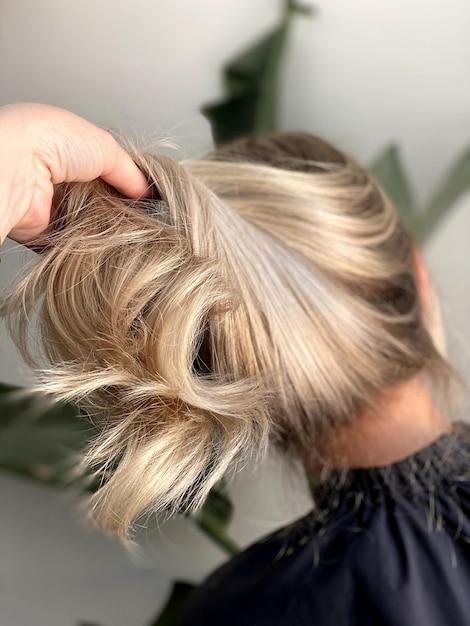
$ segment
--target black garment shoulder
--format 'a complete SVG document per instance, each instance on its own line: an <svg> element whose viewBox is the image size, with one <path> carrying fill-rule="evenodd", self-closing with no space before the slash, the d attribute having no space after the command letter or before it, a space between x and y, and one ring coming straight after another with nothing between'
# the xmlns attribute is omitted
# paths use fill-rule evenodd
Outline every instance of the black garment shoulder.
<svg viewBox="0 0 470 626"><path fill-rule="evenodd" d="M452 434L446 435L425 449L403 461L386 467L338 473L317 489L313 513L258 542L217 570L191 597L178 626L470 626L470 425L457 424Z"/></svg>

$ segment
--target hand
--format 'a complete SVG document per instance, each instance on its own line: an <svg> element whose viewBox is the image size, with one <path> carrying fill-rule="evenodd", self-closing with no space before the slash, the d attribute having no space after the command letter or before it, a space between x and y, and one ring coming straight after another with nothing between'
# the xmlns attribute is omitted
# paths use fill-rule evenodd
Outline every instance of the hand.
<svg viewBox="0 0 470 626"><path fill-rule="evenodd" d="M21 243L27 243L42 233L49 224L54 185L62 182L87 181L100 177L125 195L135 198L149 195L149 185L144 175L126 152L108 132L65 110L43 104L15 104L0 107L0 243L7 236Z"/></svg>

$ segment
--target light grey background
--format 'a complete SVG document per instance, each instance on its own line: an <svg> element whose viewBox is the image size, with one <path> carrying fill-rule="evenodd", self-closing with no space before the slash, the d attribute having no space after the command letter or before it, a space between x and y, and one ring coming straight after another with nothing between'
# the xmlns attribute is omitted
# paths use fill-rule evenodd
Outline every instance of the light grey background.
<svg viewBox="0 0 470 626"><path fill-rule="evenodd" d="M118 129L147 144L166 136L177 140L183 156L197 155L210 147L209 126L198 112L200 106L221 96L220 65L275 22L282 4L276 0L80 0L4 0L0 5L0 105L16 101L41 101L68 108L98 124ZM400 145L419 199L427 198L454 158L470 143L470 4L465 0L419 0L384 3L373 0L317 0L319 15L313 19L297 18L285 62L281 112L282 127L309 130L325 136L367 163L391 140ZM143 538L142 554L130 556L115 542L82 527L73 497L6 476L0 476L0 624L7 626L72 626L88 619L106 626L144 626L155 612L174 576L197 579L225 557L187 521L175 520ZM424 252L442 301L452 354L468 380L470 376L470 362L467 326L470 309L470 290L468 285L470 216L468 196L463 198ZM232 530L242 544L301 514L308 506L302 486L280 465L269 461L255 473L246 471L232 487L237 511ZM4 334L0 337L0 380L25 383L29 376ZM1 250L0 281L4 286L30 255L9 242Z"/></svg>

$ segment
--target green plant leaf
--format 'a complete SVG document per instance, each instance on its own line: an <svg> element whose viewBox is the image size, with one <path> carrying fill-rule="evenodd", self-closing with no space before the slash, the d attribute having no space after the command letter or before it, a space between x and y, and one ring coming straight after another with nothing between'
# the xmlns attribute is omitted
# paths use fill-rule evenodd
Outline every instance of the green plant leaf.
<svg viewBox="0 0 470 626"><path fill-rule="evenodd" d="M222 528L226 529L231 521L233 513L233 505L228 495L226 481L222 479L212 488L210 493L199 514L202 516L208 516Z"/></svg>
<svg viewBox="0 0 470 626"><path fill-rule="evenodd" d="M223 550L231 556L238 554L241 550L239 546L231 539L227 533L227 529L232 517L233 511L233 505L228 495L225 481L221 480L217 485L212 488L206 501L201 509L190 515L193 522Z"/></svg>
<svg viewBox="0 0 470 626"><path fill-rule="evenodd" d="M376 159L370 167L371 172L380 183L393 203L400 213L405 225L409 226L411 224L415 208L412 192L404 166L401 159L398 147L395 145L391 145Z"/></svg>
<svg viewBox="0 0 470 626"><path fill-rule="evenodd" d="M71 467L72 456L83 450L92 432L90 425L79 417L78 409L72 406L53 402L48 396L21 388L0 384L0 469L17 473L42 482L54 484L64 484L69 482L68 474Z"/></svg>
<svg viewBox="0 0 470 626"><path fill-rule="evenodd" d="M420 243L423 244L431 235L447 214L453 209L458 198L465 192L470 190L470 150L468 150L457 159L454 163L446 177L425 207L423 211L416 215L412 225L413 232Z"/></svg>
<svg viewBox="0 0 470 626"><path fill-rule="evenodd" d="M181 612L182 608L190 595L196 587L193 584L182 581L175 581L172 588L170 595L162 611L156 619L148 626L173 626L176 624Z"/></svg>
<svg viewBox="0 0 470 626"><path fill-rule="evenodd" d="M225 67L223 81L227 95L222 101L202 108L202 112L210 122L215 143L219 145L242 136L260 136L275 130L277 126L277 107L279 71L291 18L294 13L312 13L311 9L290 0L285 3L285 10L280 25L240 54Z"/></svg>
<svg viewBox="0 0 470 626"><path fill-rule="evenodd" d="M21 388L0 384L0 470L18 474L43 483L64 487L70 485L71 473L75 458L82 453L90 439L96 434L96 430L81 416L77 408L69 404L62 404L52 401L48 396ZM236 554L241 550L227 534L227 528L232 516L233 506L229 498L224 481L220 481L211 491L202 509L188 517L221 548L230 555ZM97 480L82 481L82 488L92 492L100 486Z"/></svg>

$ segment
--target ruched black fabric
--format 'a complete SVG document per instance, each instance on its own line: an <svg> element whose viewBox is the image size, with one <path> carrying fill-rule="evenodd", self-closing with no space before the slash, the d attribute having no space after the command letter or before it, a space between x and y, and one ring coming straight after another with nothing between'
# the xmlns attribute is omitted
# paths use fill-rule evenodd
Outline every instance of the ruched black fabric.
<svg viewBox="0 0 470 626"><path fill-rule="evenodd" d="M329 481L318 488L314 512L258 542L214 572L189 600L178 626L470 626L470 425L456 424L454 431L406 460L383 468L366 469L334 474Z"/></svg>

